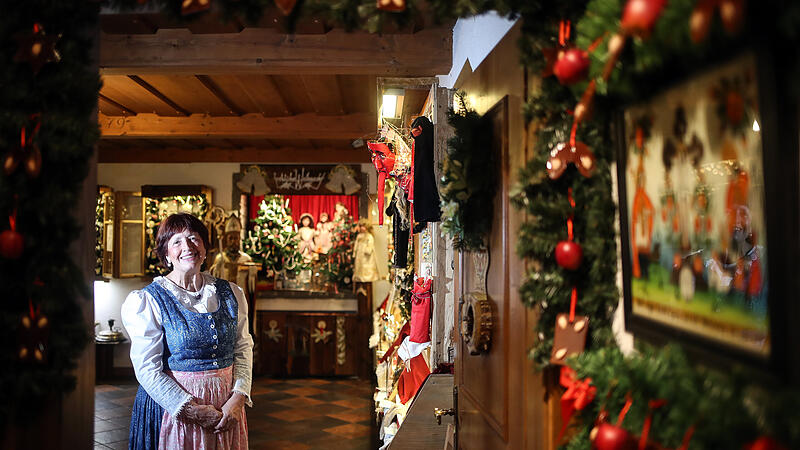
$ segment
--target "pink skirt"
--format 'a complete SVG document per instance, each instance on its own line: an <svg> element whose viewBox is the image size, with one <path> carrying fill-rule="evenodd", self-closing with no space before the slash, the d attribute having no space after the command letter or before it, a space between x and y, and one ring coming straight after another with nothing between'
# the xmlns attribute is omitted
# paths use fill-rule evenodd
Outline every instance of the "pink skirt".
<svg viewBox="0 0 800 450"><path fill-rule="evenodd" d="M174 419L166 410L163 416L159 439L159 449L214 450L243 450L248 448L248 433L244 407L238 421L238 426L232 430L216 434L195 424L190 424ZM233 386L232 373L232 366L223 369L195 372L187 372L173 371L169 373L185 390L205 403L212 405L220 410L229 398Z"/></svg>

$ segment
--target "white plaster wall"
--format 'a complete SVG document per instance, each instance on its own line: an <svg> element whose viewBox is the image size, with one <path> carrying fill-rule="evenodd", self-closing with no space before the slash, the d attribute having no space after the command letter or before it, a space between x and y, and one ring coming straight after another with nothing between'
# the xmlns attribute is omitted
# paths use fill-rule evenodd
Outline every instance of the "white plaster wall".
<svg viewBox="0 0 800 450"><path fill-rule="evenodd" d="M126 339L130 339L121 321L121 307L128 294L133 290L144 288L150 281L140 278L129 278L127 279L113 279L109 281L95 281L94 286L95 318L95 322L99 322L94 331L108 330L108 319L115 319L114 328L122 331ZM121 344L114 348L114 367L132 367L129 356L130 348L130 342Z"/></svg>
<svg viewBox="0 0 800 450"><path fill-rule="evenodd" d="M450 73L446 75L439 75L439 87L453 88L467 60L474 71L513 26L516 20L510 20L492 11L481 15L458 19L453 30L453 62Z"/></svg>
<svg viewBox="0 0 800 450"><path fill-rule="evenodd" d="M231 203L232 191L232 175L239 172L240 163L199 163L163 164L117 164L105 163L98 165L98 184L109 186L116 191L139 191L142 185L167 185L194 184L205 185L213 188L213 203L221 206L227 210L234 209Z"/></svg>

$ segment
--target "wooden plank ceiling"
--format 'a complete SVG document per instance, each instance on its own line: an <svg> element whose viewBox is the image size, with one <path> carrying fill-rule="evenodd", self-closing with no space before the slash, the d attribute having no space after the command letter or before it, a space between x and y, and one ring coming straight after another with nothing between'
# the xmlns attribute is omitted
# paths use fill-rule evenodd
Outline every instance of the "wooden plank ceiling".
<svg viewBox="0 0 800 450"><path fill-rule="evenodd" d="M278 13L270 10L256 27L244 27L239 22L223 23L211 13L188 25L176 25L157 14L130 14L108 13L101 15L100 67L103 84L99 97L99 119L101 131L98 160L102 163L211 162L329 163L336 162L369 162L368 151L350 146L355 139L374 136L377 128L377 77L427 77L450 72L452 44L452 24L429 28L422 20L390 34L345 33L311 17L300 22L292 36L281 30ZM422 107L428 92L424 90L409 90L404 110Z"/></svg>

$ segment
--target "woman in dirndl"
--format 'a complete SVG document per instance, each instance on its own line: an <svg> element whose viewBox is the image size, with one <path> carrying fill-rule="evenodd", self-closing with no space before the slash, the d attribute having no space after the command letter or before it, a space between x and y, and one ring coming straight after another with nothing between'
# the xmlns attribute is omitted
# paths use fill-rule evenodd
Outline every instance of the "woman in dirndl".
<svg viewBox="0 0 800 450"><path fill-rule="evenodd" d="M252 357L253 341L248 329L247 306L243 290L237 285L201 272L209 242L208 231L201 221L189 214L175 214L166 218L159 227L156 239L158 259L171 271L165 276L158 276L144 289L131 291L122 307L122 318L132 342L130 355L139 385L133 408L129 437L129 449L248 449L248 437L244 404L251 406Z"/></svg>

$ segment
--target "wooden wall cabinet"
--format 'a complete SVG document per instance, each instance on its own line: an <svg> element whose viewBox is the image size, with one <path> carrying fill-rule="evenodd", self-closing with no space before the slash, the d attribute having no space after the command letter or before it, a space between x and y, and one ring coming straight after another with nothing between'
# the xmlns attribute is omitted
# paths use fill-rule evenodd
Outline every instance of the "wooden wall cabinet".
<svg viewBox="0 0 800 450"><path fill-rule="evenodd" d="M144 275L145 230L144 225L144 218L145 214L144 199L139 192L131 192L117 191L115 195L114 206L115 220L113 245L114 261L113 276L117 278L124 278L140 276Z"/></svg>
<svg viewBox="0 0 800 450"><path fill-rule="evenodd" d="M362 355L367 353L367 349L358 345L357 332L358 323L356 313L316 313L273 311L259 311L257 315L258 345L257 368L261 375L276 377L331 376L349 376L356 375L357 361Z"/></svg>
<svg viewBox="0 0 800 450"><path fill-rule="evenodd" d="M101 249L101 276L108 278L112 277L114 272L114 249L113 245L114 241L114 212L115 198L113 190L109 187L105 186L98 186L98 200L103 213L98 213L98 219L101 220L101 229L98 238L100 240L99 244Z"/></svg>

